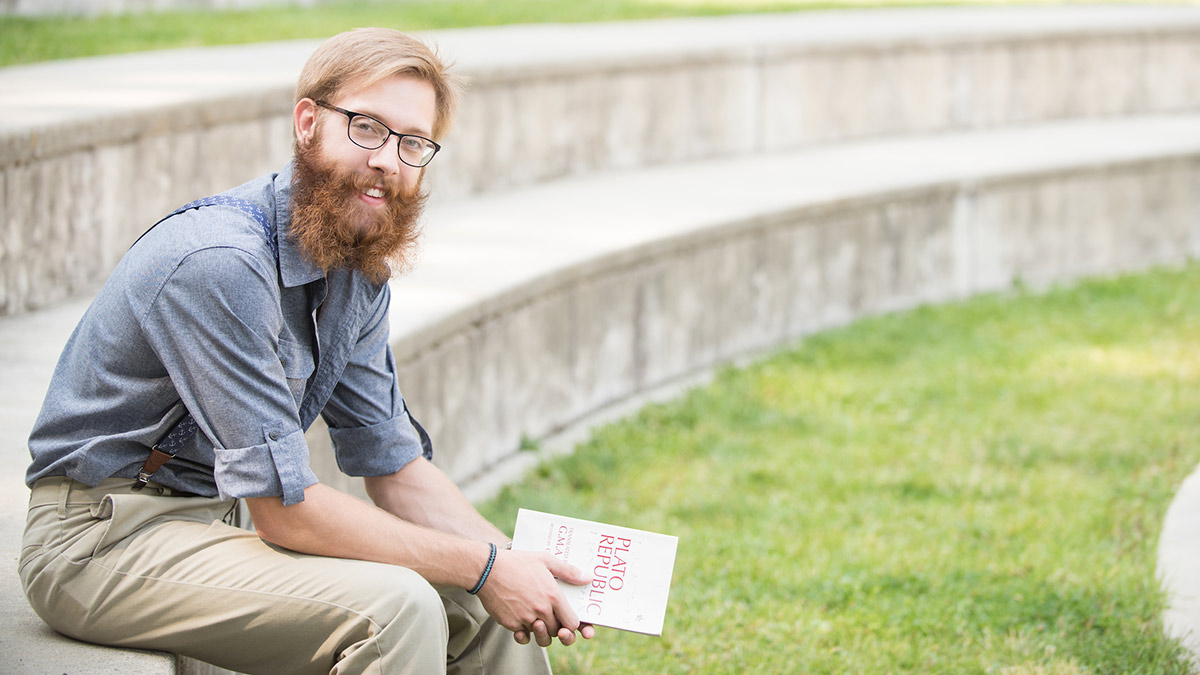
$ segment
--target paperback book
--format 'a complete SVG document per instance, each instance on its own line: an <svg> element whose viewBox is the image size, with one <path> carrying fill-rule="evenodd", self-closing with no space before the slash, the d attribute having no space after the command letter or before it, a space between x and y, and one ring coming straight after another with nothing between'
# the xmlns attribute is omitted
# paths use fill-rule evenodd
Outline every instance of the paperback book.
<svg viewBox="0 0 1200 675"><path fill-rule="evenodd" d="M579 586L559 582L568 600L581 620L595 625L658 636L662 633L678 539L673 536L519 508L513 539L513 550L545 551L592 575L593 579L589 585Z"/></svg>

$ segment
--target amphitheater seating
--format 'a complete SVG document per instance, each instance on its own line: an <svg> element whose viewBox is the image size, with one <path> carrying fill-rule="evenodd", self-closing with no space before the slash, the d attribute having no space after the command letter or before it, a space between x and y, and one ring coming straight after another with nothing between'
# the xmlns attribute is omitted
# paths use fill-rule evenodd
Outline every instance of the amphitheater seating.
<svg viewBox="0 0 1200 675"><path fill-rule="evenodd" d="M447 31L432 36L474 81L456 128L428 176L434 194L420 257L413 272L393 281L392 332L402 391L437 441L439 463L476 499L517 476L538 456L517 451L524 439L548 439L722 364L791 343L806 334L871 314L1006 289L1017 282L1038 285L1183 261L1200 253L1200 89L1191 65L1200 60L1200 11L1196 8L1109 7L925 9ZM0 469L11 488L1 496L0 654L31 671L212 673L210 666L167 655L85 646L43 628L19 594L15 568L24 508L24 444L58 352L96 287L137 232L175 206L277 168L288 158L291 86L314 42L306 41L101 58L0 70L0 313L3 456ZM320 428L310 431L314 467L323 480L361 495L361 489L337 473Z"/></svg>

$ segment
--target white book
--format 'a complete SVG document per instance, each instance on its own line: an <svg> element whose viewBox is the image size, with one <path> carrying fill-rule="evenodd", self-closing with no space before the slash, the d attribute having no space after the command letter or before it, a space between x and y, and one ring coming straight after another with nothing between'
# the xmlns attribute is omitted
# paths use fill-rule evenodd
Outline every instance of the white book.
<svg viewBox="0 0 1200 675"><path fill-rule="evenodd" d="M519 508L513 539L513 550L548 552L591 575L593 579L590 585L578 586L558 582L581 621L591 624L658 636L662 633L677 544L677 537Z"/></svg>

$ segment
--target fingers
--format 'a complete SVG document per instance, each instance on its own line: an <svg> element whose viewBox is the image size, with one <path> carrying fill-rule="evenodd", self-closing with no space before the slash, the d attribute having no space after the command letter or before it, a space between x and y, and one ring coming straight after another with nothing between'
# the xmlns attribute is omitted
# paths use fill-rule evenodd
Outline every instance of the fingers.
<svg viewBox="0 0 1200 675"><path fill-rule="evenodd" d="M553 606L554 615L558 620L558 625L552 628L556 633L560 627L573 632L578 629L581 623L574 610L564 596L560 594Z"/></svg>
<svg viewBox="0 0 1200 675"><path fill-rule="evenodd" d="M576 641L576 633L566 628L560 628L557 634L558 640L565 646L572 646ZM528 630L521 629L514 632L514 639L518 644L525 645L529 644L533 638ZM595 628L590 624L581 624L578 632L580 637L590 640L595 636ZM543 647L547 647L552 641L548 631L545 631L545 645L539 639L538 644ZM540 621L535 622L535 626L540 625L544 631L546 625Z"/></svg>
<svg viewBox="0 0 1200 675"><path fill-rule="evenodd" d="M555 633L552 633L544 621L539 618L533 622L531 629L519 629L513 632L514 640L519 644L524 645L528 644L532 640L542 647L548 647L553 641L553 637L556 635L560 637L565 633L571 635L570 642L564 641L564 645L574 641L573 632L563 628L557 628Z"/></svg>
<svg viewBox="0 0 1200 675"><path fill-rule="evenodd" d="M591 583L590 575L546 553L511 551L497 556L489 583L479 595L485 608L502 625L511 630L515 641L523 645L535 642L542 647L548 647L556 637L564 645L574 644L578 638L591 639L594 635L594 628L582 623L553 578L577 585Z"/></svg>
<svg viewBox="0 0 1200 675"><path fill-rule="evenodd" d="M592 576L576 567L567 563L552 555L547 553L543 558L546 563L547 569L558 579L572 585L584 585L592 582Z"/></svg>

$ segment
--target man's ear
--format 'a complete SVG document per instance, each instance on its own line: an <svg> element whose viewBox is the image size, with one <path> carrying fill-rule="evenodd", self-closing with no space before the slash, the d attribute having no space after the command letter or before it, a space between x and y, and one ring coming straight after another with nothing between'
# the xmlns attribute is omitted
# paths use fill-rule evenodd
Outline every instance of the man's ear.
<svg viewBox="0 0 1200 675"><path fill-rule="evenodd" d="M308 146L316 132L317 105L311 98L302 98L296 105L293 112L294 130L297 143L301 146Z"/></svg>

